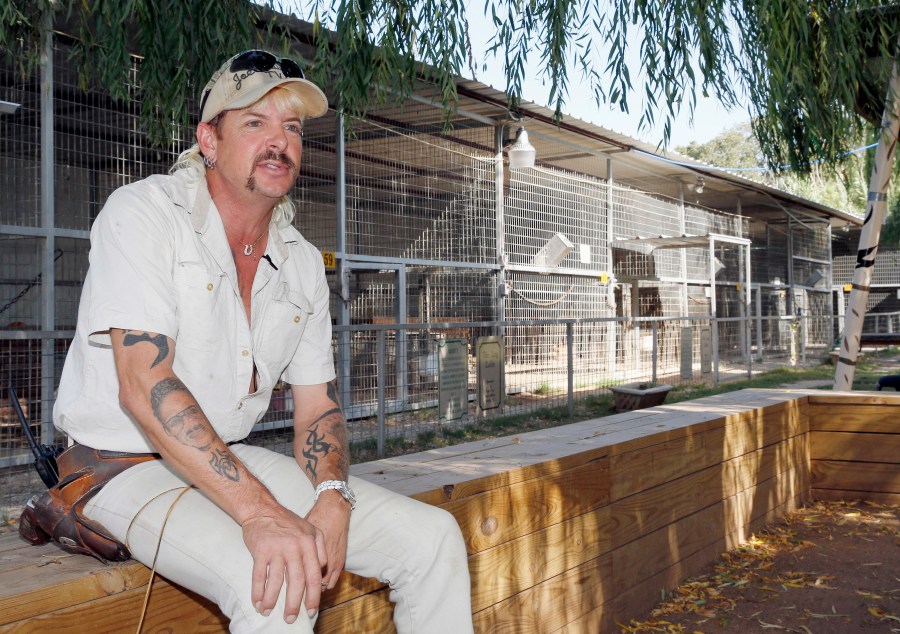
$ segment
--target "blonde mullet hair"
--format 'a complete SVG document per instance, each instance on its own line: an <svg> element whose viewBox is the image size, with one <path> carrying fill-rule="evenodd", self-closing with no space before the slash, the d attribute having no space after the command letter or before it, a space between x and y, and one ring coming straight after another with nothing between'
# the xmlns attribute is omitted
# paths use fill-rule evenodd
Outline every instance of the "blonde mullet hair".
<svg viewBox="0 0 900 634"><path fill-rule="evenodd" d="M190 182L198 182L206 178L206 168L199 145L195 144L180 154L170 169L169 174L183 173ZM252 106L273 104L280 109L291 110L300 113L302 119L305 119L306 107L301 97L291 90L281 87L272 90L265 95ZM296 213L296 208L289 196L286 195L279 200L273 211L273 220L278 227L282 228L291 224Z"/></svg>

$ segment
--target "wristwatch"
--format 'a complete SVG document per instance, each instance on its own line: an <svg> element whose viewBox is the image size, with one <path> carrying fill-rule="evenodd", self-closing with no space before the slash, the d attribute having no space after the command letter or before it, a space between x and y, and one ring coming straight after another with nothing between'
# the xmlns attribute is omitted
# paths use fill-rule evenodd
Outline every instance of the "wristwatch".
<svg viewBox="0 0 900 634"><path fill-rule="evenodd" d="M317 502L321 494L321 493L327 490L336 490L350 505L352 511L355 508L357 500L353 492L345 481L337 480L327 480L322 482L316 487L315 494L315 499Z"/></svg>

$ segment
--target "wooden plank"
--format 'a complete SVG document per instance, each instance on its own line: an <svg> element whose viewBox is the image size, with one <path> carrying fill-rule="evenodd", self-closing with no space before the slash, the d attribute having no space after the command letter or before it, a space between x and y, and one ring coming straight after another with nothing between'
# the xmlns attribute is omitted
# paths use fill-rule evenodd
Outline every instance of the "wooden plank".
<svg viewBox="0 0 900 634"><path fill-rule="evenodd" d="M756 420L784 416L788 419L796 419L793 433L803 432L801 417L805 400L802 395L782 395L782 400L761 407L743 403L720 405L713 407L703 399L678 404L680 409L666 416L662 416L652 428L634 430L633 438L617 438L610 442L616 446L611 448L611 456L632 451L656 444L664 443L724 427L737 427L746 426ZM769 441L774 442L779 439L770 435ZM678 418L672 417L674 413L678 414Z"/></svg>
<svg viewBox="0 0 900 634"><path fill-rule="evenodd" d="M26 620L0 625L0 633L29 633L82 634L86 631L97 632L124 632L136 630L145 593L145 588L137 588L84 603L78 603L67 608L42 614ZM217 606L199 596L174 586L161 579L154 584L142 633L147 634L170 632L190 632L200 634L220 634L228 631L228 622L220 613Z"/></svg>
<svg viewBox="0 0 900 634"><path fill-rule="evenodd" d="M563 472L529 480L476 495L454 500L440 506L455 516L462 531L469 554L475 553L597 509L609 502L609 462L606 458Z"/></svg>
<svg viewBox="0 0 900 634"><path fill-rule="evenodd" d="M897 434L874 433L858 433L811 431L810 436L810 456L816 460L835 460L857 462L893 463L900 465L900 425Z"/></svg>
<svg viewBox="0 0 900 634"><path fill-rule="evenodd" d="M660 542L659 552L648 550L648 543L632 546L632 561L622 561L620 549L612 552L611 577L601 576L579 582L586 587L572 588L568 591L559 591L558 576L514 596L476 614L478 631L545 632L567 625L563 615L549 614L544 621L535 621L532 602L541 601L541 596L554 597L553 601L565 600L577 608L566 608L566 614L576 613L592 601L590 597L584 597L580 593L609 595L627 590L627 575L635 574L639 577L647 574L633 569L646 565L652 579L656 574L653 561L665 560L670 549L675 549L682 559L692 557L685 552L692 550L690 543L696 535L708 530L709 524L717 524L722 532L709 538L713 543L712 548L701 543L699 549L703 555L700 559L704 565L728 547L749 533L750 527L758 527L782 515L785 509L795 509L799 498L790 498L774 508L769 506L782 495L795 490L802 479L802 469L772 479L736 497L757 501L750 504L743 502L743 508L753 509L740 516L735 510L736 504L727 507L723 501L713 508L697 514L689 521L682 521L661 530L659 534L669 536L677 532L675 545L667 540ZM683 568L675 561L670 567L669 573L683 579ZM576 628L571 631L612 631L611 629L583 630ZM583 614L595 613L598 606ZM587 562L581 566L591 565Z"/></svg>
<svg viewBox="0 0 900 634"><path fill-rule="evenodd" d="M746 528L755 519L767 515L774 508L807 493L799 490L803 483L802 468L780 474L666 526L613 550L613 581L615 587L624 590L637 585L642 581L675 564L687 556L731 535L737 535L737 542L725 544L730 548L750 536Z"/></svg>
<svg viewBox="0 0 900 634"><path fill-rule="evenodd" d="M135 561L122 565L103 566L90 557L67 554L53 544L33 548L36 550L28 566L18 565L11 568L3 567L0 573L0 623L6 623L65 608L71 605L90 601L130 589L145 586L149 579L149 569Z"/></svg>
<svg viewBox="0 0 900 634"><path fill-rule="evenodd" d="M627 623L630 619L642 617L659 602L661 593L673 590L686 579L706 571L709 565L717 559L721 553L727 550L727 544L735 541L735 536L730 536L717 541L686 557L674 565L660 572L636 586L618 593L605 604L556 630L552 630L554 634L574 634L618 631L617 623ZM800 507L801 500L790 500L780 506L772 509L766 514L755 519L747 528L748 532L754 532L781 518Z"/></svg>
<svg viewBox="0 0 900 634"><path fill-rule="evenodd" d="M319 615L315 627L316 634L346 634L350 632L357 632L367 634L395 634L396 630L392 621L394 606L389 599L389 589L383 589L342 604L338 607L322 610Z"/></svg>
<svg viewBox="0 0 900 634"><path fill-rule="evenodd" d="M476 632L495 634L527 634L548 632L560 627L598 608L614 590L609 581L611 574L611 555L605 555L581 565L538 585L519 593L474 614L473 619Z"/></svg>
<svg viewBox="0 0 900 634"><path fill-rule="evenodd" d="M480 611L545 582L596 559L610 550L611 542L609 536L609 508L601 509L546 528L470 557L469 564L472 583L472 603L474 612Z"/></svg>
<svg viewBox="0 0 900 634"><path fill-rule="evenodd" d="M805 433L804 418L791 402L768 409L749 413L735 419L722 428L712 429L659 443L630 452L620 452L618 447L611 447L610 468L612 476L611 499L617 500L736 457Z"/></svg>
<svg viewBox="0 0 900 634"><path fill-rule="evenodd" d="M451 500L479 494L500 487L568 470L604 458L609 451L604 447L584 447L581 453L567 445L568 455L557 447L558 439L548 436L541 439L533 439L535 446L518 444L481 455L467 456L452 464L437 463L429 474L392 483L387 487L396 492L438 506Z"/></svg>
<svg viewBox="0 0 900 634"><path fill-rule="evenodd" d="M810 405L850 405L854 406L881 405L900 405L900 393L889 391L863 391L837 392L814 390L808 396Z"/></svg>
<svg viewBox="0 0 900 634"><path fill-rule="evenodd" d="M812 460L811 465L811 486L815 489L828 489L857 492L861 498L863 493L900 493L900 467L896 464L872 463L861 463L826 460Z"/></svg>
<svg viewBox="0 0 900 634"><path fill-rule="evenodd" d="M615 445L621 451L628 451L732 423L736 424L762 416L756 403L764 403L766 409L775 408L769 415L781 408L799 409L806 396L779 391L754 391L744 395L738 392L632 413L627 413L546 430L540 430L509 438L503 443L468 443L451 452L434 450L404 460L392 459L353 473L370 481L432 504L440 504L456 497L475 494L500 486L548 474L548 469L564 470L584 463L579 452L572 452L576 446L583 451L597 450L590 460L605 456L604 448ZM616 427L624 424L640 426L623 430Z"/></svg>
<svg viewBox="0 0 900 634"><path fill-rule="evenodd" d="M18 621L47 612L51 612L130 589L145 588L149 577L149 570L141 563L134 561L104 565L89 557L67 553L53 543L37 546L30 545L15 534L0 536L0 624ZM336 605L385 586L375 579L368 579L344 572L337 587L323 594L323 607Z"/></svg>
<svg viewBox="0 0 900 634"><path fill-rule="evenodd" d="M893 404L814 403L810 407L810 429L816 431L855 432L884 433L900 434L900 402Z"/></svg>
<svg viewBox="0 0 900 634"><path fill-rule="evenodd" d="M849 502L861 500L890 505L900 505L900 493L861 492L857 491L849 491L822 489L813 488L811 491L811 496L813 500L834 501L845 501Z"/></svg>
<svg viewBox="0 0 900 634"><path fill-rule="evenodd" d="M611 537L614 544L618 546L669 524L784 472L802 468L802 472L807 472L808 450L805 434L704 469L661 485L615 501L611 502Z"/></svg>

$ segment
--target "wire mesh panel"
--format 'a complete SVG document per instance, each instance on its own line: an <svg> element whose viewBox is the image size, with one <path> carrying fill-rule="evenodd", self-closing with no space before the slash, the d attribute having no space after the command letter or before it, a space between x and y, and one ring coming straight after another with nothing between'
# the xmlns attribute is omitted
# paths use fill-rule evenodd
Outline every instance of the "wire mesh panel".
<svg viewBox="0 0 900 634"><path fill-rule="evenodd" d="M140 60L134 56L126 88L128 98L120 102L95 89L85 93L76 69L70 61L68 47L60 43L54 55L54 134L56 209L56 227L87 230L110 194L117 188L153 174L166 173L180 151L193 142L193 130L176 127L171 130L176 141L167 148L151 148L140 126L141 105L137 77Z"/></svg>
<svg viewBox="0 0 900 634"><path fill-rule="evenodd" d="M0 277L0 325L8 329L39 329L42 325L41 290L40 286L42 261L41 254L43 239L11 236L0 236L0 266L2 270Z"/></svg>
<svg viewBox="0 0 900 634"><path fill-rule="evenodd" d="M88 263L88 240L69 238L57 238L55 243L56 247L55 258L55 290L54 295L56 323L56 328L60 330L74 330L76 325L77 317L83 282L87 273Z"/></svg>
<svg viewBox="0 0 900 634"><path fill-rule="evenodd" d="M445 130L441 122L433 120L435 109L425 105L405 109L403 121L392 119L393 112L381 112L363 120L354 120L346 141L347 253L359 255L458 262L494 262L496 238L494 159L490 152L494 128L488 126L472 127L461 119L452 131ZM416 119L431 115L431 122Z"/></svg>
<svg viewBox="0 0 900 634"><path fill-rule="evenodd" d="M884 248L879 248L872 272L872 284L890 286L900 288L900 249ZM834 257L833 272L835 285L851 284L856 262L856 255L842 255Z"/></svg>
<svg viewBox="0 0 900 634"><path fill-rule="evenodd" d="M775 223L771 221L753 224L751 255L751 263L754 281L763 284L784 284L788 282L789 251L787 225L782 223Z"/></svg>
<svg viewBox="0 0 900 634"><path fill-rule="evenodd" d="M330 111L326 116L305 121L303 135L303 151L299 177L291 196L297 211L294 224L307 240L323 251L335 251L337 246L336 211L337 204L336 195L337 161L336 148L336 115Z"/></svg>
<svg viewBox="0 0 900 634"><path fill-rule="evenodd" d="M11 114L0 114L0 190L3 194L0 200L0 224L30 227L40 226L40 102L39 81L37 77L23 78L15 75L13 69L0 62L0 100L19 105L18 111Z"/></svg>
<svg viewBox="0 0 900 634"><path fill-rule="evenodd" d="M581 270L606 270L608 260L606 228L606 183L598 179L569 173L554 169L541 168L532 170L507 170L504 186L504 205L505 247L509 263L513 265L545 266L535 259L539 252L556 233L562 233L575 248L558 265L563 268Z"/></svg>

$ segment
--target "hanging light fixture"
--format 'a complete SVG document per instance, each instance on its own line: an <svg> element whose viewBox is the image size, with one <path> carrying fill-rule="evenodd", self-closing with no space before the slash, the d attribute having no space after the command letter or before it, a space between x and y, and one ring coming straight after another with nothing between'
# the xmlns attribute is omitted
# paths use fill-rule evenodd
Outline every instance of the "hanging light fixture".
<svg viewBox="0 0 900 634"><path fill-rule="evenodd" d="M536 155L536 150L530 143L528 139L528 134L524 127L519 126L516 141L510 145L507 151L508 155L510 169L522 169L534 167Z"/></svg>

